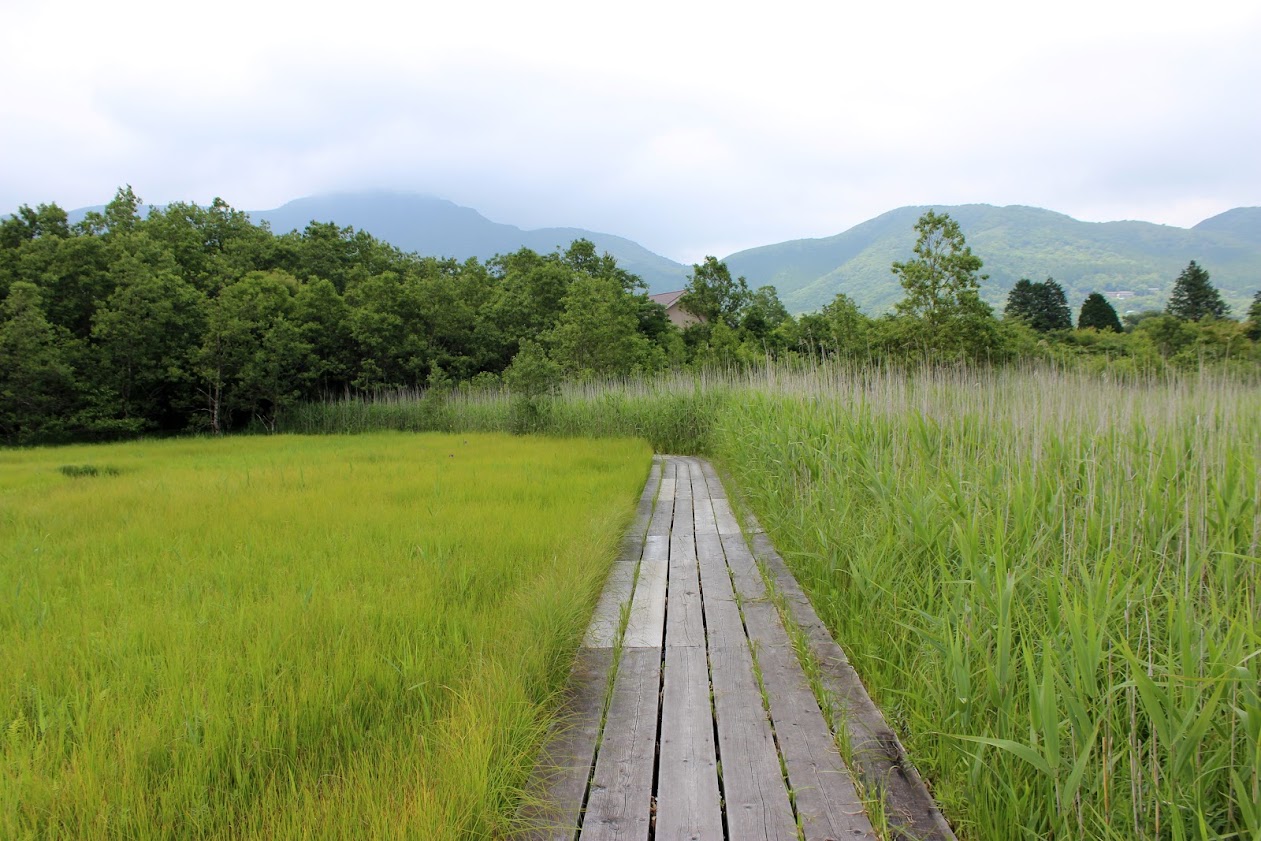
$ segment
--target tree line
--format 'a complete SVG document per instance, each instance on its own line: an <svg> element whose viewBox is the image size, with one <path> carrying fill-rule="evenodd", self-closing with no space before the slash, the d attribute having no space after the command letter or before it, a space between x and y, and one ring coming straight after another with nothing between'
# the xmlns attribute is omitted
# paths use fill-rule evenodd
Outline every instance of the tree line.
<svg viewBox="0 0 1261 841"><path fill-rule="evenodd" d="M978 296L981 264L949 216L928 213L918 223L915 257L893 266L907 294L890 315L869 319L843 294L818 313L792 317L769 285L754 289L712 256L695 265L682 304L703 321L680 331L648 295L642 281L583 239L547 255L524 249L487 260L455 261L407 253L352 228L314 221L303 230L277 234L217 198L208 208L181 202L140 214L141 200L126 186L103 209L74 224L55 203L23 208L0 223L0 439L9 444L101 439L146 433L221 432L256 425L267 428L294 402L403 388L507 385L522 392L545 389L562 378L627 376L689 366L754 364L773 358L844 356L859 360L924 358L999 362L1034 355L1180 360L1225 357L1254 360L1261 303L1254 303L1248 323L1229 322L1203 290L1209 275L1192 262L1184 294L1176 290L1168 313L1142 319L1126 333L1101 295L1112 320L1082 312L1078 330L1072 330L1062 292L1054 281L1018 283L1001 319Z"/></svg>

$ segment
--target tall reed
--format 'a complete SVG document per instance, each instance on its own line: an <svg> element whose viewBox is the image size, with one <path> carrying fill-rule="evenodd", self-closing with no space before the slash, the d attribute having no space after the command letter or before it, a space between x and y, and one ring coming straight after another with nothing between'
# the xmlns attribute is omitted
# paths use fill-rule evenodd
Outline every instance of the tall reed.
<svg viewBox="0 0 1261 841"><path fill-rule="evenodd" d="M706 453L726 468L780 547L965 838L1261 838L1261 617L1256 599L1261 562L1261 394L1254 381L1213 374L1091 372L1050 368L856 368L823 364L571 386L547 403L536 431L557 435L642 435L660 451ZM512 397L497 393L452 398L444 404L449 428L510 428ZM406 398L309 408L304 427L313 431L341 412L356 413L366 427L418 418L420 400Z"/></svg>

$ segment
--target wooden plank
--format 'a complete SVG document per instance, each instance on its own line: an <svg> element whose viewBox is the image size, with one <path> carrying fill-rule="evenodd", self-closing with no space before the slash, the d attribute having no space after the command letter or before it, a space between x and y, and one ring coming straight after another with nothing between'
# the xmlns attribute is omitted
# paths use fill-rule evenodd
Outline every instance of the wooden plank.
<svg viewBox="0 0 1261 841"><path fill-rule="evenodd" d="M720 535L720 537L736 589L742 599L748 601L766 598L765 583L757 566L754 556L745 540L740 535Z"/></svg>
<svg viewBox="0 0 1261 841"><path fill-rule="evenodd" d="M659 651L662 645L666 613L666 598L669 567L667 557L654 547L668 544L663 537L650 536L639 569L639 577L634 594L623 644L624 648L651 648ZM649 555L650 546L654 548L653 555Z"/></svg>
<svg viewBox="0 0 1261 841"><path fill-rule="evenodd" d="M758 662L769 699L770 712L804 837L808 841L815 839L877 839L847 769L844 764L794 651L786 643L786 637L779 643L759 641L756 649Z"/></svg>
<svg viewBox="0 0 1261 841"><path fill-rule="evenodd" d="M660 751L655 838L664 840L721 841L723 834L718 777L706 649L702 646L667 646L663 679Z"/></svg>
<svg viewBox="0 0 1261 841"><path fill-rule="evenodd" d="M662 475L659 487L657 501L649 525L648 534L668 536L672 526L674 494L676 482L676 466L672 460L663 464Z"/></svg>
<svg viewBox="0 0 1261 841"><path fill-rule="evenodd" d="M527 841L572 841L578 828L581 807L592 769L607 686L608 674L612 664L612 650L606 649L579 649L571 674L562 707L562 717L545 744L534 770L521 815L523 826L528 828L522 836Z"/></svg>
<svg viewBox="0 0 1261 841"><path fill-rule="evenodd" d="M765 535L755 535L754 547L783 595L791 617L804 632L815 660L819 663L825 689L835 707L834 721L843 722L852 750L854 769L870 792L876 792L884 800L884 810L894 838L900 841L955 841L955 835L899 740L870 697L857 673L819 618L793 575Z"/></svg>
<svg viewBox="0 0 1261 841"><path fill-rule="evenodd" d="M642 556L655 498L660 484L661 466L655 460L638 504L636 516L623 540L619 556L611 568L582 644L589 648L612 647L621 628L622 610L632 600L636 570Z"/></svg>
<svg viewBox="0 0 1261 841"><path fill-rule="evenodd" d="M650 827L653 773L656 745L661 668L660 651L655 649L623 650L587 801L580 837L584 841L647 841Z"/></svg>
<svg viewBox="0 0 1261 841"><path fill-rule="evenodd" d="M714 513L718 534L737 536L741 535L740 527L728 500L720 497L712 497L711 502Z"/></svg>
<svg viewBox="0 0 1261 841"><path fill-rule="evenodd" d="M811 689L774 605L765 598L765 585L748 548L739 538L720 536L732 571L732 581L742 601L744 620L769 698L772 721L805 839L876 837Z"/></svg>
<svg viewBox="0 0 1261 841"><path fill-rule="evenodd" d="M617 634L621 629L621 608L632 598L636 568L638 557L634 561L628 560L615 562L610 571L584 638L583 648L610 648L614 645Z"/></svg>
<svg viewBox="0 0 1261 841"><path fill-rule="evenodd" d="M747 647L747 639L733 591L719 535L696 535L696 548L703 600L703 608L708 647L712 650L724 647Z"/></svg>
<svg viewBox="0 0 1261 841"><path fill-rule="evenodd" d="M729 841L754 841L758 839L782 841L797 840L796 825L770 724L753 671L752 658L718 537L697 535L697 548L707 629L713 699L722 772L721 777Z"/></svg>
<svg viewBox="0 0 1261 841"><path fill-rule="evenodd" d="M665 644L667 649L673 646L698 646L703 648L705 644L705 634L703 610L697 564L697 549L694 535L676 529L671 535L670 550L668 600L668 610L666 621ZM683 501L680 497L676 502L676 510Z"/></svg>
<svg viewBox="0 0 1261 841"><path fill-rule="evenodd" d="M694 533L698 535L704 534L717 535L718 531L709 489L698 465L692 465L692 488L694 515L693 519Z"/></svg>

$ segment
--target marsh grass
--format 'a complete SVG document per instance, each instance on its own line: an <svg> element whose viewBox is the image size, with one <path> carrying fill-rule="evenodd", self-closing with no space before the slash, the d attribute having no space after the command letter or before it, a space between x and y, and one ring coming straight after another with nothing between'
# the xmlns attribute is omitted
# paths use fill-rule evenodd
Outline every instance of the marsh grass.
<svg viewBox="0 0 1261 841"><path fill-rule="evenodd" d="M1035 367L1019 369L884 369L818 365L568 387L546 405L537 431L550 434L642 436L662 452L709 454L731 474L901 738L963 838L1261 839L1261 613L1261 392L1254 381L1212 374L1127 374ZM417 417L415 402L403 394L390 400L307 407L305 430L402 425ZM508 428L508 395L453 395L441 414L449 428Z"/></svg>
<svg viewBox="0 0 1261 841"><path fill-rule="evenodd" d="M538 740L649 468L648 447L628 441L531 440L497 435L374 435L347 437L281 436L0 452L0 837L97 838L468 838L504 835ZM105 483L68 478L54 466L106 458L122 472Z"/></svg>

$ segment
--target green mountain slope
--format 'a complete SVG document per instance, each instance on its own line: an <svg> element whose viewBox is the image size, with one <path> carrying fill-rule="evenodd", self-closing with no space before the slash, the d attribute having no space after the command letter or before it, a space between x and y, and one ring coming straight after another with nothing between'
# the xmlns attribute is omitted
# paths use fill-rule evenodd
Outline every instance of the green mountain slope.
<svg viewBox="0 0 1261 841"><path fill-rule="evenodd" d="M1053 211L1021 206L962 205L932 207L958 220L971 248L985 263L984 272L990 276L981 289L987 300L1001 308L1011 287L1021 276L1040 281L1050 275L1064 286L1075 309L1091 291L1109 293L1120 311L1162 308L1179 272L1193 259L1206 267L1237 315L1242 313L1255 290L1261 287L1261 208L1238 208L1186 229L1143 222L1087 223ZM790 312L816 311L839 293L846 293L871 314L887 311L901 296L901 289L890 270L891 262L912 257L915 222L929 207L901 207L830 238L791 241L740 252L725 258L733 273L746 276L751 286L773 283Z"/></svg>

